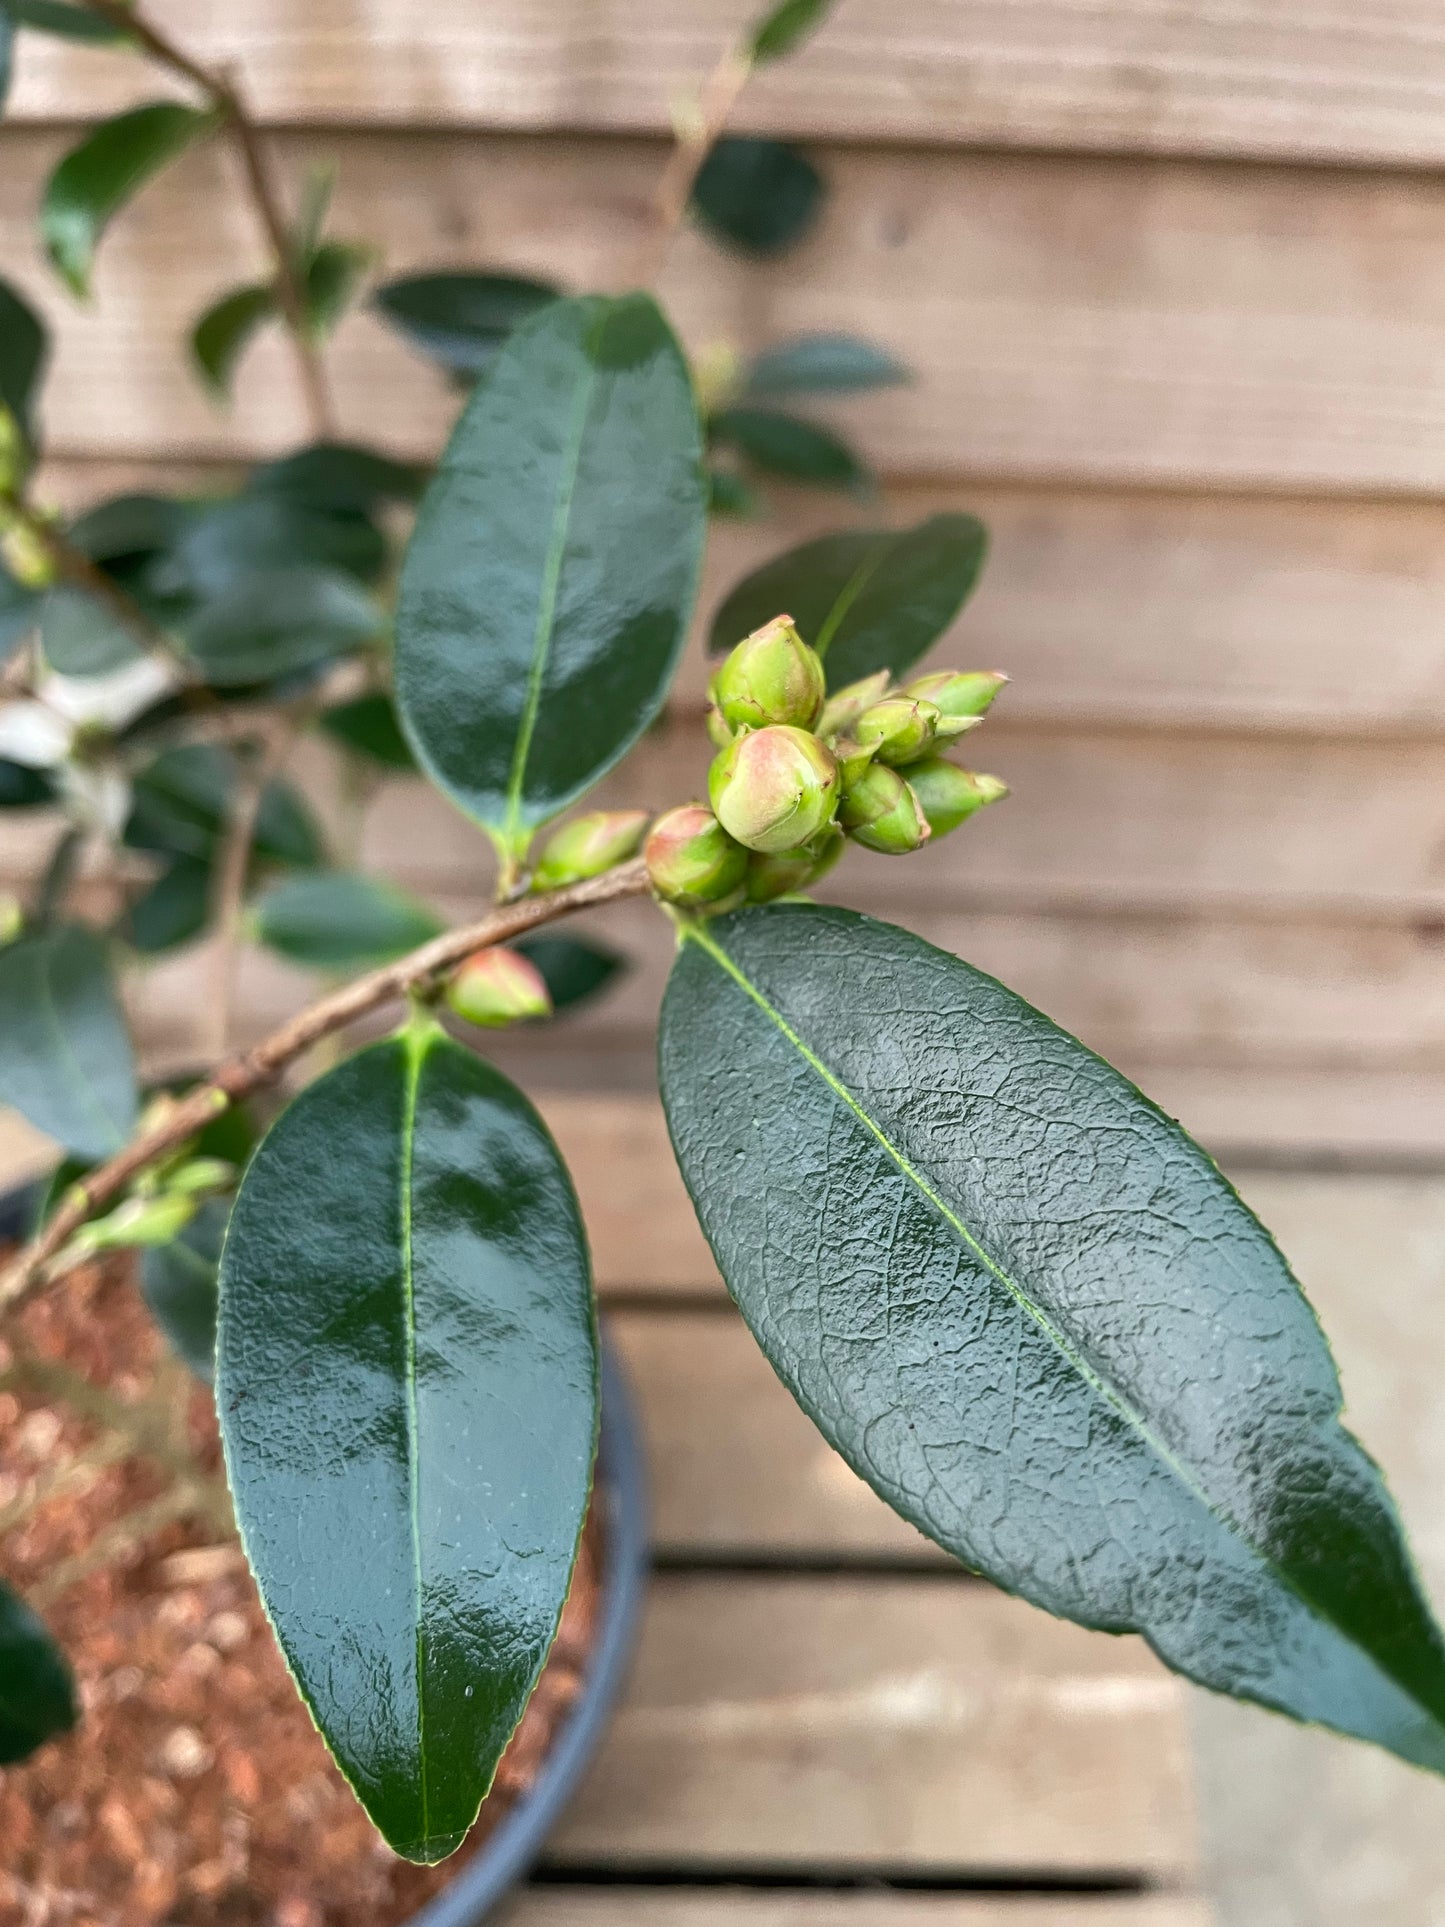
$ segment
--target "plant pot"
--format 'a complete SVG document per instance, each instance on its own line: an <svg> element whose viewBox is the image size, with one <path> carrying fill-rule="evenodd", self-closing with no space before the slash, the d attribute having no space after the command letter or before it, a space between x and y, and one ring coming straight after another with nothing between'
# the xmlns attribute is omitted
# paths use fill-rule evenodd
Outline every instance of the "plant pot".
<svg viewBox="0 0 1445 1927"><path fill-rule="evenodd" d="M449 1885L410 1916L409 1927L477 1927L536 1860L599 1743L626 1673L645 1584L648 1551L645 1479L639 1436L626 1383L615 1356L604 1342L602 1365L602 1415L595 1505L601 1509L601 1573L591 1652L580 1689L560 1722L539 1769ZM25 1235L34 1194L23 1189L0 1195L0 1246Z"/></svg>

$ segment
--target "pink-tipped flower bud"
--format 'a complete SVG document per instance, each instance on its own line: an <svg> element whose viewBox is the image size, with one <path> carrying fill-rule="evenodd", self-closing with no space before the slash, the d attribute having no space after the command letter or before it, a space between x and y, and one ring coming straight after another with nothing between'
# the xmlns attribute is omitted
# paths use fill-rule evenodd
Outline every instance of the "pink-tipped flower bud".
<svg viewBox="0 0 1445 1927"><path fill-rule="evenodd" d="M532 890L547 891L596 876L631 858L640 846L649 818L642 810L600 811L587 812L559 828L546 842L534 870Z"/></svg>
<svg viewBox="0 0 1445 1927"><path fill-rule="evenodd" d="M552 1013L552 1001L543 977L530 960L515 951L502 946L494 946L475 953L462 964L447 985L446 1001L452 1011L471 1024L488 1028L500 1028L518 1021L547 1017Z"/></svg>
<svg viewBox="0 0 1445 1927"><path fill-rule="evenodd" d="M798 727L772 726L742 735L714 761L708 783L713 810L728 833L748 848L773 854L810 842L833 817L839 790L837 765L830 751L814 736Z"/></svg>
<svg viewBox="0 0 1445 1927"><path fill-rule="evenodd" d="M981 717L1009 679L1001 672L957 672L945 671L928 674L909 683L903 692L907 695L932 702L948 719L973 719Z"/></svg>
<svg viewBox="0 0 1445 1927"><path fill-rule="evenodd" d="M908 781L935 838L947 834L985 806L1008 795L1008 786L996 777L967 770L935 757L909 767Z"/></svg>
<svg viewBox="0 0 1445 1927"><path fill-rule="evenodd" d="M800 637L789 616L779 616L738 643L713 676L709 694L729 729L760 729L774 724L810 729L824 705L825 679L821 659Z"/></svg>
<svg viewBox="0 0 1445 1927"><path fill-rule="evenodd" d="M866 710L855 726L854 735L861 747L873 746L877 761L893 767L905 766L925 756L934 745L942 713L930 702L899 695L888 697Z"/></svg>
<svg viewBox="0 0 1445 1927"><path fill-rule="evenodd" d="M815 726L816 733L827 740L840 735L849 735L864 712L886 695L891 680L889 671L884 669L840 689L829 696Z"/></svg>
<svg viewBox="0 0 1445 1927"><path fill-rule="evenodd" d="M908 783L895 769L876 763L844 795L839 817L849 836L867 848L883 854L906 854L917 850L930 835L930 826Z"/></svg>
<svg viewBox="0 0 1445 1927"><path fill-rule="evenodd" d="M726 833L710 809L694 803L672 809L658 819L648 837L644 853L653 889L662 900L687 908L715 910L739 899L748 868L748 853Z"/></svg>

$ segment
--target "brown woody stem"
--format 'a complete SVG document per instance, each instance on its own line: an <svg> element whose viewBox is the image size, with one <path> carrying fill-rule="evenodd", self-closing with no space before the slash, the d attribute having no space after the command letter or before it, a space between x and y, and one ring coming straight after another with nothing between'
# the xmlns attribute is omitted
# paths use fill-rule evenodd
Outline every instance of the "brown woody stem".
<svg viewBox="0 0 1445 1927"><path fill-rule="evenodd" d="M657 278L686 215L698 175L723 130L753 68L753 57L744 42L731 46L702 87L695 120L681 129L654 192L649 229L635 256L630 277L631 285L648 288Z"/></svg>
<svg viewBox="0 0 1445 1927"><path fill-rule="evenodd" d="M378 1008L424 991L475 951L505 942L575 911L647 893L649 884L646 866L640 858L593 878L558 890L502 905L472 924L444 933L401 959L372 972L315 1003L257 1045L222 1064L206 1081L177 1101L110 1160L70 1189L39 1235L0 1274L0 1317L14 1311L48 1280L52 1264L76 1231L154 1162L180 1146L237 1101L266 1086L317 1043Z"/></svg>

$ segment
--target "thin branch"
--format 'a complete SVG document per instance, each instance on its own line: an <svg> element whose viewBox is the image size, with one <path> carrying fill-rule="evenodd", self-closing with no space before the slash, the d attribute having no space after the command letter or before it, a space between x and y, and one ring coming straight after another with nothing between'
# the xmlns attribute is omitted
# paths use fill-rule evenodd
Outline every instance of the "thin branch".
<svg viewBox="0 0 1445 1927"><path fill-rule="evenodd" d="M313 436L318 439L333 439L335 433L329 394L317 345L307 325L304 294L283 211L261 135L233 74L205 67L125 0L87 0L88 7L157 61L201 90L227 125L242 165L250 196L272 258L275 292L292 342Z"/></svg>
<svg viewBox="0 0 1445 1927"><path fill-rule="evenodd" d="M317 1002L254 1047L225 1062L207 1081L172 1105L122 1151L69 1190L40 1234L0 1274L0 1318L12 1312L47 1281L53 1261L84 1222L114 1199L150 1165L185 1142L234 1103L269 1084L314 1045L380 1007L424 991L473 952L502 943L573 912L646 893L650 885L645 863L640 858L586 881L499 907L474 923L446 932L399 960L366 975Z"/></svg>
<svg viewBox="0 0 1445 1927"><path fill-rule="evenodd" d="M178 1517L199 1516L219 1530L235 1530L226 1486L220 1479L192 1479L177 1481L152 1500L121 1516L102 1531L88 1547L52 1568L30 1594L38 1606L48 1606L83 1577L124 1557Z"/></svg>
<svg viewBox="0 0 1445 1927"><path fill-rule="evenodd" d="M687 212L698 175L721 134L753 70L754 60L747 41L732 44L702 87L695 112L682 126L654 192L648 229L634 257L628 284L649 288L659 276Z"/></svg>

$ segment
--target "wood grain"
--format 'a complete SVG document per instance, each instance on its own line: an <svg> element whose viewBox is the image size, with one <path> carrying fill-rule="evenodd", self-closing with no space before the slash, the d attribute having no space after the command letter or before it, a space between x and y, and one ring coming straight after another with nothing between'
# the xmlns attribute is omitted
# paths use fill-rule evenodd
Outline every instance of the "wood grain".
<svg viewBox="0 0 1445 1927"><path fill-rule="evenodd" d="M629 1693L580 1792L550 1847L553 1862L591 1867L776 1868L1092 1873L1129 1869L1181 1881L1194 1865L1191 1800L1179 1687L1137 1640L1091 1636L966 1579L757 1577L662 1574L651 1594Z"/></svg>
<svg viewBox="0 0 1445 1927"><path fill-rule="evenodd" d="M1167 0L959 0L845 0L803 53L757 78L740 108L738 126L797 135L1215 153L1439 164L1445 35L1429 0L1377 0L1366 10L1345 0L1200 0L1183 11ZM421 24L406 0L247 0L152 0L153 13L211 59L237 61L264 113L283 120L658 131L667 126L669 104L713 64L726 40L757 10L753 0L697 0L663 11L649 0L437 0ZM134 64L114 55L81 54L33 36L24 43L13 113L43 120L111 110L135 97Z"/></svg>
<svg viewBox="0 0 1445 1927"><path fill-rule="evenodd" d="M635 1888L590 1888L571 1884L558 1888L536 1886L523 1891L501 1917L506 1927L628 1927L1209 1927L1214 1915L1205 1901L1184 1897L1080 1895L1045 1897L922 1893L717 1891Z"/></svg>
<svg viewBox="0 0 1445 1927"><path fill-rule="evenodd" d="M821 155L835 194L818 234L782 265L740 265L693 234L677 249L662 292L691 342L726 334L751 347L806 329L851 326L901 355L917 373L913 385L854 399L829 411L891 475L1391 494L1432 493L1445 486L1445 207L1426 178L839 148ZM186 368L180 344L202 306L257 267L256 239L217 152L199 153L145 192L103 248L95 309L76 315L32 264L34 193L63 136L19 127L0 136L0 257L58 317L60 338L46 419L57 452L122 455L276 449L301 432L291 372L279 342L267 342L246 365L232 418L211 411ZM336 226L376 241L390 271L460 261L545 271L575 286L615 282L662 157L658 144L530 137L350 134L280 142L286 174L333 153L340 165ZM331 358L345 428L417 453L437 447L456 401L371 319L345 324Z"/></svg>

